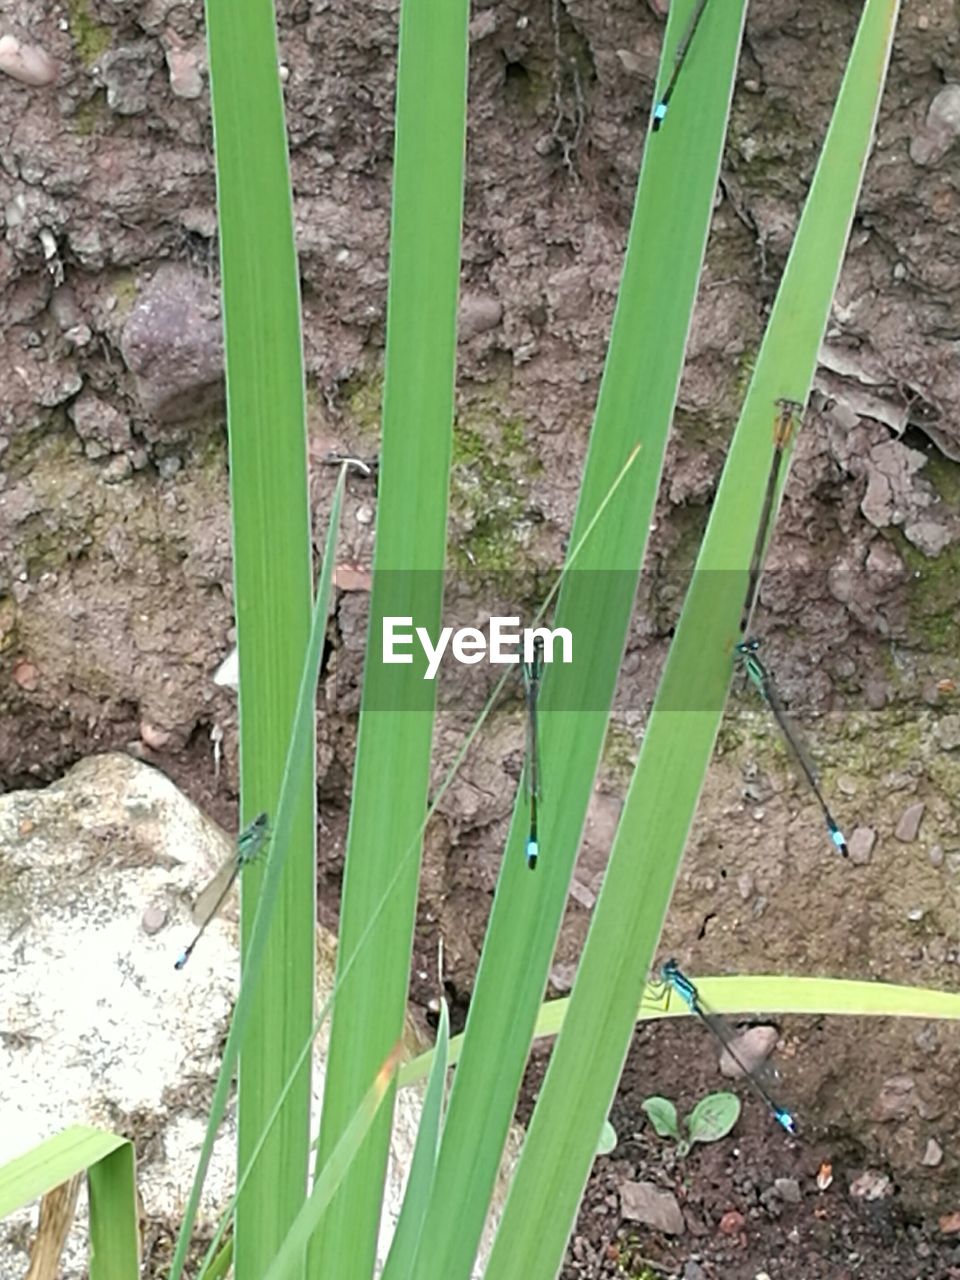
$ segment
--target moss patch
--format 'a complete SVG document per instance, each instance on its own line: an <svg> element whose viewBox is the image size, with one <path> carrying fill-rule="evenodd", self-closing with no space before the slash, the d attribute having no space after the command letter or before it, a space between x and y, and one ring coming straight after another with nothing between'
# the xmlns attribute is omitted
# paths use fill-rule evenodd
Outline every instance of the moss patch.
<svg viewBox="0 0 960 1280"><path fill-rule="evenodd" d="M67 0L68 27L80 60L88 67L92 66L111 45L110 28L95 21L89 12L85 0Z"/></svg>
<svg viewBox="0 0 960 1280"><path fill-rule="evenodd" d="M957 609L960 601L960 547L949 547L932 561L910 544L900 530L893 529L887 531L904 563L912 574L907 588L911 637L925 649L936 652L953 651L955 646Z"/></svg>
<svg viewBox="0 0 960 1280"><path fill-rule="evenodd" d="M73 116L74 128L77 135L83 137L88 137L93 135L109 113L106 104L106 94L104 90L98 90L91 98L79 104Z"/></svg>
<svg viewBox="0 0 960 1280"><path fill-rule="evenodd" d="M342 391L346 412L354 428L358 441L378 440L380 435L384 380L382 371L378 371L367 378L357 377L346 382Z"/></svg>
<svg viewBox="0 0 960 1280"><path fill-rule="evenodd" d="M527 442L523 421L499 418L495 410L470 410L462 416L454 433L451 481L451 509L462 532L453 552L459 567L491 571L531 569L527 552L531 522L529 508L527 479L543 470Z"/></svg>

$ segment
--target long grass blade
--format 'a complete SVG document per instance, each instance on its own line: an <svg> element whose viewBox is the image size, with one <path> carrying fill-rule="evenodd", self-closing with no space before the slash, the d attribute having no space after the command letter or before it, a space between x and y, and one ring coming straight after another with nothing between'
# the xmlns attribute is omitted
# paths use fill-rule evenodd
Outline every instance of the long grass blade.
<svg viewBox="0 0 960 1280"><path fill-rule="evenodd" d="M389 1253L380 1280L409 1280L412 1270L434 1181L443 1115L449 1047L449 1015L446 1001L441 1001L440 1018L427 1086L424 1097L419 1127L402 1206Z"/></svg>
<svg viewBox="0 0 960 1280"><path fill-rule="evenodd" d="M292 838L296 798L309 775L313 757L315 696L331 598L335 548L340 522L347 469L343 467L334 493L310 635L280 792L271 845L245 959L243 976L219 1072L206 1131L171 1266L170 1280L180 1280L216 1135L225 1110L238 1053L245 1034L279 890L285 855ZM307 1061L301 1056L303 1040L291 1061L298 1072ZM240 1167L247 1170L253 1166L248 1153L241 1155ZM283 1092L287 1076L279 1082L271 1107ZM257 1138L273 1123L268 1110ZM304 1039L309 1046L312 1039L309 1028ZM261 1152L255 1139L250 1149Z"/></svg>
<svg viewBox="0 0 960 1280"><path fill-rule="evenodd" d="M520 795L498 882L442 1138L436 1187L415 1272L416 1280L466 1280L472 1266L496 1181L559 927L605 734L656 498L711 211L744 5L728 2L708 10L712 39L696 46L682 111L646 152L572 538L575 543L630 449L642 442L642 461L612 501L576 572L568 574L559 597L555 625L570 629L577 648L572 665L551 668L539 700L540 757L544 799L539 811L539 843L548 851L534 877L526 868L521 849L527 836L525 796ZM568 1224L555 1215L545 1256L561 1251ZM675 22L684 23L694 7L677 5ZM509 1274L526 1275L519 1263Z"/></svg>
<svg viewBox="0 0 960 1280"><path fill-rule="evenodd" d="M364 1140L395 1080L400 1051L399 1043L389 1056L362 1098L359 1106L324 1165L307 1200L299 1211L289 1232L266 1274L265 1280L291 1280L303 1274L303 1256L311 1239L315 1234L329 1208L331 1201L355 1162Z"/></svg>
<svg viewBox="0 0 960 1280"><path fill-rule="evenodd" d="M371 615L340 916L337 974L339 990L332 1021L316 1169L323 1170L356 1112L363 1090L402 1033L416 908L421 827L427 807L436 689L419 663L393 667L382 661L382 619L402 615L435 636L441 617L453 416L465 132L469 4L464 0L403 0L400 10L395 152L382 437ZM345 1280L367 1280L373 1267L390 1132L391 1103L379 1111L307 1256L310 1273ZM398 865L404 869L388 899L383 890L397 875Z"/></svg>

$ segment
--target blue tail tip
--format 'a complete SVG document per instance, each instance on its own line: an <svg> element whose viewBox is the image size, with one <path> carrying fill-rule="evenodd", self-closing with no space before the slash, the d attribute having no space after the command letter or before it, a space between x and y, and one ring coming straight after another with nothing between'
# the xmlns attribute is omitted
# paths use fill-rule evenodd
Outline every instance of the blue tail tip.
<svg viewBox="0 0 960 1280"><path fill-rule="evenodd" d="M187 951L182 951L175 962L175 969L179 971L183 969L185 966L189 957Z"/></svg>
<svg viewBox="0 0 960 1280"><path fill-rule="evenodd" d="M526 860L528 868L532 870L536 868L539 854L539 848L537 840L528 840L526 848Z"/></svg>
<svg viewBox="0 0 960 1280"><path fill-rule="evenodd" d="M836 826L831 826L830 831L830 836L833 843L842 856L849 857L849 851L848 846L842 833Z"/></svg>
<svg viewBox="0 0 960 1280"><path fill-rule="evenodd" d="M658 131L667 113L667 104L661 102L656 105L653 115L652 131Z"/></svg>
<svg viewBox="0 0 960 1280"><path fill-rule="evenodd" d="M779 1108L775 1114L775 1118L785 1131L794 1136L797 1134L797 1127L795 1119L791 1113L783 1108Z"/></svg>

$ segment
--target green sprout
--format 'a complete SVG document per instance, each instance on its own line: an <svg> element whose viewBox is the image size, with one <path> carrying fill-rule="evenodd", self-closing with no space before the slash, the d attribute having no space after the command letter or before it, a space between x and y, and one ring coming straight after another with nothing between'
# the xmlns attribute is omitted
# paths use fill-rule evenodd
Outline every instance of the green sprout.
<svg viewBox="0 0 960 1280"><path fill-rule="evenodd" d="M685 1121L686 1137L683 1133L675 1104L668 1099L660 1096L652 1096L643 1102L642 1107L659 1136L673 1138L677 1145L677 1154L682 1157L689 1153L695 1143L715 1142L729 1134L739 1118L741 1106L739 1098L731 1092L717 1092L706 1095L698 1102Z"/></svg>

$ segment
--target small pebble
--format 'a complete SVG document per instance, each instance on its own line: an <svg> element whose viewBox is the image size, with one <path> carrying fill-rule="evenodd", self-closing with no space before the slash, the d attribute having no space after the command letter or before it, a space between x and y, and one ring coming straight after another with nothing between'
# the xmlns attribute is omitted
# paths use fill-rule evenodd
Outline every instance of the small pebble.
<svg viewBox="0 0 960 1280"><path fill-rule="evenodd" d="M167 911L162 907L153 904L145 910L142 916L141 925L144 932L149 935L157 934L166 924L168 917Z"/></svg>
<svg viewBox="0 0 960 1280"><path fill-rule="evenodd" d="M925 802L921 801L908 806L901 816L894 833L897 839L905 843L913 842L917 837L925 810Z"/></svg>
<svg viewBox="0 0 960 1280"><path fill-rule="evenodd" d="M39 670L34 664L25 659L17 662L13 667L12 676L17 685L25 691L32 692L36 690L39 684Z"/></svg>
<svg viewBox="0 0 960 1280"><path fill-rule="evenodd" d="M722 1234L728 1235L732 1235L736 1234L742 1230L745 1224L745 1219L742 1213L736 1210L728 1210L721 1218L719 1224L719 1229Z"/></svg>
<svg viewBox="0 0 960 1280"><path fill-rule="evenodd" d="M15 36L7 34L0 38L0 70L22 83L36 87L44 86L53 83L57 74L57 64L43 49L35 45L22 44Z"/></svg>
<svg viewBox="0 0 960 1280"><path fill-rule="evenodd" d="M682 1235L685 1230L684 1218L676 1199L671 1192L661 1190L654 1183L624 1181L619 1186L621 1215L624 1219L639 1222L670 1235Z"/></svg>
<svg viewBox="0 0 960 1280"><path fill-rule="evenodd" d="M921 1163L924 1167L937 1167L941 1163L943 1156L943 1151L940 1145L934 1138L928 1139Z"/></svg>
<svg viewBox="0 0 960 1280"><path fill-rule="evenodd" d="M719 1065L720 1073L729 1079L741 1078L745 1073L739 1063L751 1070L763 1063L774 1049L779 1038L776 1028L768 1025L751 1026L735 1038L732 1044L733 1054L725 1049L721 1056Z"/></svg>
<svg viewBox="0 0 960 1280"><path fill-rule="evenodd" d="M139 729L141 738L145 745L155 750L160 749L168 745L171 739L171 733L156 726L146 721L141 721Z"/></svg>
<svg viewBox="0 0 960 1280"><path fill-rule="evenodd" d="M850 1194L853 1199L860 1199L866 1201L875 1201L893 1194L893 1188L890 1177L878 1171L867 1169L850 1183Z"/></svg>
<svg viewBox="0 0 960 1280"><path fill-rule="evenodd" d="M928 859L931 865L935 867L939 867L943 865L944 861L944 852L941 845L936 844L929 850Z"/></svg>

